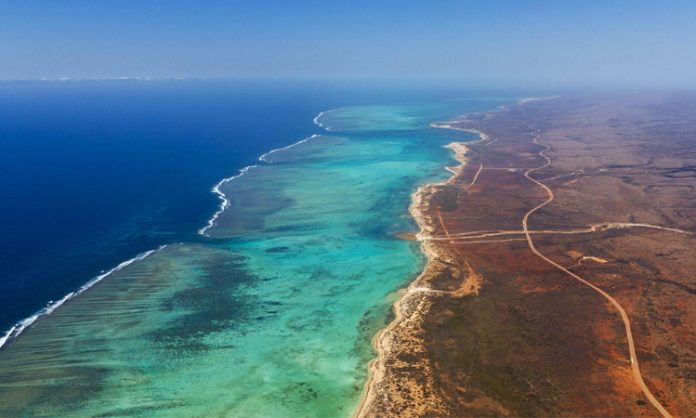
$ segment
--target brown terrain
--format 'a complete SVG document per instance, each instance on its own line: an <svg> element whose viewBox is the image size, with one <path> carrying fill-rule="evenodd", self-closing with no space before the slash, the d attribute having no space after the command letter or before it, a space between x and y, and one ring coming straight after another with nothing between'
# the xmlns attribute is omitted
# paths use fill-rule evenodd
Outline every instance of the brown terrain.
<svg viewBox="0 0 696 418"><path fill-rule="evenodd" d="M374 339L379 356L371 365L371 376L357 416L696 416L696 95L682 93L572 97L531 100L492 113L472 115L434 127L467 130L482 134L480 142L450 145L462 166L449 169L455 174L448 182L425 186L415 193L411 210L422 230L417 236L429 260L425 270L395 305L396 319Z"/></svg>

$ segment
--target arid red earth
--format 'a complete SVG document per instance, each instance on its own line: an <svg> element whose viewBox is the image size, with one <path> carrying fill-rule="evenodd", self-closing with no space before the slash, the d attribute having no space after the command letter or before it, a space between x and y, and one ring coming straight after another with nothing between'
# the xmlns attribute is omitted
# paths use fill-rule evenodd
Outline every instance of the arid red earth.
<svg viewBox="0 0 696 418"><path fill-rule="evenodd" d="M454 177L444 183L425 186L414 194L411 211L421 228L418 238L429 261L425 270L394 305L396 319L374 339L379 356L371 366L371 377L357 416L696 416L696 95L686 93L577 96L528 100L492 113L466 115L457 120L434 124L434 128L471 130L481 135L480 142L450 145L461 166L450 168Z"/></svg>

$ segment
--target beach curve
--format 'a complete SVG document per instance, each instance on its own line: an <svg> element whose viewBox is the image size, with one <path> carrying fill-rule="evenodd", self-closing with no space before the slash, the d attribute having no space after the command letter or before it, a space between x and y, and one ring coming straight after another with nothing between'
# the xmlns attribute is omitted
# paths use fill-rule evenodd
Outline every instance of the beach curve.
<svg viewBox="0 0 696 418"><path fill-rule="evenodd" d="M431 275L431 271L434 260L443 256L437 252L435 245L423 238L431 234L432 228L427 217L422 209L426 203L426 196L431 188L446 185L455 180L468 162L467 154L469 150L466 144L492 141L489 135L479 130L453 127L446 123L442 124L432 123L429 127L439 129L451 129L477 134L480 139L476 141L458 142L453 142L445 146L451 150L454 158L459 164L455 167L443 167L453 175L443 182L426 184L420 187L412 194L409 212L420 228L415 238L421 243L421 249L426 258L426 262L421 273L407 287L393 305L394 319L373 337L372 343L377 355L368 365L368 375L359 404L354 412L353 417L358 418L373 416L374 401L381 395L379 385L383 383L386 368L385 360L394 348L390 338L397 328L402 325L410 319L417 320L418 315L424 315L429 302L428 295L438 295L442 293L427 286L420 284ZM431 405L445 413L444 405ZM412 314L409 318L408 312Z"/></svg>

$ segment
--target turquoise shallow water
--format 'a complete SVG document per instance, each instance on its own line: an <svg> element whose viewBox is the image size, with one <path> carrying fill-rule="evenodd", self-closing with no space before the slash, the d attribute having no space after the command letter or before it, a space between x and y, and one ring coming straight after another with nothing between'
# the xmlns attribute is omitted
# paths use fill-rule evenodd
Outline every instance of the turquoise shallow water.
<svg viewBox="0 0 696 418"><path fill-rule="evenodd" d="M373 355L369 339L384 325L397 290L419 273L423 261L416 243L396 239L395 233L415 230L407 211L411 194L419 184L446 178L450 154L442 146L452 141L474 139L472 134L428 128L430 122L465 112L494 108L501 101L476 99L438 104L399 106L366 106L339 109L322 114L316 121L328 131L289 148L266 154L264 162L220 186L230 205L206 231L208 238L197 244L175 243L114 273L34 325L0 353L0 416L349 416L363 389L367 363Z"/></svg>

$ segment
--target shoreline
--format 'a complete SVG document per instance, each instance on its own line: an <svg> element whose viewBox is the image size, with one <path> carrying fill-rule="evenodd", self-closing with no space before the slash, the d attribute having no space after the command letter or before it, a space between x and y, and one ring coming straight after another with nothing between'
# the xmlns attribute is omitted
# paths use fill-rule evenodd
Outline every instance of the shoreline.
<svg viewBox="0 0 696 418"><path fill-rule="evenodd" d="M434 289L420 284L423 280L430 276L434 260L442 256L436 248L438 244L421 238L425 234L429 234L432 228L429 223L429 219L425 213L426 195L430 188L445 185L455 180L468 163L467 154L469 150L467 144L486 142L491 140L490 136L483 132L476 129L462 128L455 127L448 123L431 123L430 127L440 129L450 129L478 134L480 139L474 141L460 142L453 142L445 146L453 152L453 157L459 164L453 167L445 165L444 169L453 174L448 179L437 183L428 183L418 187L411 197L409 212L419 228L419 232L415 234L415 239L420 242L421 250L425 256L426 261L420 274L403 290L401 295L393 304L394 319L377 333L372 339L372 345L378 355L368 363L368 374L359 403L352 415L353 418L360 418L373 415L370 411L380 391L377 387L384 379L386 370L385 359L393 349L393 343L387 339L394 330L405 322L409 303L412 307L414 301L410 301L413 297L420 296L422 303L426 293L435 293ZM411 309L412 315L418 315L420 309Z"/></svg>
<svg viewBox="0 0 696 418"><path fill-rule="evenodd" d="M553 234L575 233L574 224L587 224L589 232L602 232L604 226L652 227L679 234L689 233L694 221L684 213L694 208L684 192L650 195L645 188L683 182L684 177L663 174L666 166L682 170L678 157L688 152L688 138L678 139L665 152L666 161L652 162L629 174L622 171L545 184L563 173L605 173L607 164L621 158L639 160L651 145L652 130L637 130L634 140L622 138L621 129L648 117L662 117L672 109L667 105L647 111L631 102L608 103L570 99L560 106L544 103L520 111L521 106L549 98L521 100L508 112L434 123L430 127L468 131L471 125L489 133L484 144L449 144L460 166L447 168L454 176L440 186L425 184L412 195L411 214L422 230L416 236L427 259L426 267L393 304L394 317L372 340L376 358L369 364L367 382L354 417L391 416L476 416L584 414L600 416L684 413L693 408L690 380L678 371L685 366L673 352L687 357L693 353L686 340L675 343L675 335L694 335L694 328L682 328L677 318L693 317L695 311L687 307L689 295L656 285L656 280L668 286L687 286L683 275L693 270L692 244L676 236L668 248L662 236L631 234L601 236L597 239L544 238L538 251L531 235L545 230L532 231L529 222L534 213L552 202L557 190L565 199L535 219L538 226L564 225ZM521 222L526 244L496 244L510 240L475 240L491 231L520 234L516 220L524 207ZM486 291L475 297L456 298L478 292L452 290L462 281L475 280L476 270L487 276ZM682 303L668 313L671 323L653 313L674 305L676 299ZM472 188L485 165L492 171L479 186ZM617 128L613 115L625 117ZM645 265L631 265L634 259L645 260ZM666 247L674 257L665 260ZM429 246L429 237L441 242ZM586 120L597 120L597 124L584 125ZM529 251L539 257L529 261ZM601 204L592 197L602 196Z"/></svg>

